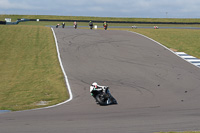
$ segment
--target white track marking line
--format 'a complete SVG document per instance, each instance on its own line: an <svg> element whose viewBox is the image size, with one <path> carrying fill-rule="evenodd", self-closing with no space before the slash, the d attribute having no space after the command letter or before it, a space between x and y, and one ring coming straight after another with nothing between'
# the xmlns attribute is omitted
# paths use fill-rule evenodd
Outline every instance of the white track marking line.
<svg viewBox="0 0 200 133"><path fill-rule="evenodd" d="M52 27L51 30L52 30L54 37L56 46L58 58L62 71L64 75L65 80L69 94L70 98L69 96L69 99L63 102L59 103L55 105L45 107L33 109L27 110L17 111L13 111L16 112L20 112L29 111L38 110L51 108L59 106L64 104L72 100L73 98L73 97L70 85L68 79L68 78L64 69L60 55L58 44L56 36L54 31Z"/></svg>
<svg viewBox="0 0 200 133"><path fill-rule="evenodd" d="M57 52L58 58L62 71L64 75L65 80L69 94L70 98L69 96L69 99L63 102L59 103L55 105L50 106L42 108L34 109L32 110L36 110L43 109L56 107L60 105L64 104L72 100L73 98L73 97L70 85L68 79L68 78L64 69L61 58L58 45L57 39L54 31L52 27L51 29L53 33L56 45Z"/></svg>
<svg viewBox="0 0 200 133"><path fill-rule="evenodd" d="M131 31L127 31L130 32L131 32L144 37L150 40L151 40L156 43L165 48L176 55L182 59L195 66L199 68L200 68L200 66L197 64L192 63L190 62L186 59L183 58L197 58L189 55L187 56L180 56L180 54L183 54L188 55L186 53L182 52L175 52L168 48L162 44L154 40L153 39L139 33Z"/></svg>

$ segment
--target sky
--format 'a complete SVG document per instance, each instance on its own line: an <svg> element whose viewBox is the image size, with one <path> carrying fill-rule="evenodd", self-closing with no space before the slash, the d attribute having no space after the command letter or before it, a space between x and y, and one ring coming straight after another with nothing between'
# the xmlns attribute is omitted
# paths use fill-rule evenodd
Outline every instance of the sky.
<svg viewBox="0 0 200 133"><path fill-rule="evenodd" d="M120 17L143 18L200 18L200 0L0 0L0 14L8 14L31 15L47 15L70 16L85 16L106 17Z"/></svg>

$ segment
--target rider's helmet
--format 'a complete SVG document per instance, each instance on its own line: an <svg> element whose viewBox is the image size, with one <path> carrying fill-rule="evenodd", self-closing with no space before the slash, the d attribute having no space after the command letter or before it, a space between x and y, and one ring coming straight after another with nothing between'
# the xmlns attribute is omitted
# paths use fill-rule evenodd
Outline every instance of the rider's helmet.
<svg viewBox="0 0 200 133"><path fill-rule="evenodd" d="M92 82L92 86L95 88L97 88L97 84L98 85L95 81L93 84Z"/></svg>

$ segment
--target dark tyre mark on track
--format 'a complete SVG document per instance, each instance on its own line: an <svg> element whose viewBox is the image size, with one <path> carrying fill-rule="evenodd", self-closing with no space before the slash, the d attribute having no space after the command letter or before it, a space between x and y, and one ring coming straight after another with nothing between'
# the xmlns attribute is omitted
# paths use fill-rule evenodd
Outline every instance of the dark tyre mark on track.
<svg viewBox="0 0 200 133"><path fill-rule="evenodd" d="M74 98L71 102L55 108L34 111L14 112L0 115L0 124L1 132L6 133L25 133L29 132L46 133L53 133L57 132L62 133L71 132L76 133L101 132L120 133L124 132L129 133L141 133L165 131L199 130L200 121L199 117L200 113L199 97L200 93L200 69L186 62L164 48L152 41L136 34L124 31L83 30L63 29L55 29L57 37L64 67L68 76ZM117 100L119 104L115 106L110 106L102 107L98 106L90 95L89 90L89 86L94 80L100 84L110 86L111 93Z"/></svg>

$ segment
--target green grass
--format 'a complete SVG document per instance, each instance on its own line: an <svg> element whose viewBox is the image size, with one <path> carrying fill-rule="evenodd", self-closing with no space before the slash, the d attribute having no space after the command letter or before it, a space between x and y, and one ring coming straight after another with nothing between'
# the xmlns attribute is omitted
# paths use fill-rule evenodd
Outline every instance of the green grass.
<svg viewBox="0 0 200 133"><path fill-rule="evenodd" d="M12 26L4 26L0 25L0 97L0 110L22 110L35 108L42 107L42 106L35 105L41 101L49 101L47 106L56 104L65 100L69 97L68 96L62 73L57 59L57 55L53 36L51 30L47 27L43 27L46 25L55 25L62 22L23 22L18 25ZM116 29L119 30L128 30L143 34L163 44L169 48L175 49L178 51L185 52L196 57L200 58L200 37L200 30L174 29L160 29L156 30L152 29ZM12 18L12 20L16 20L18 18L27 18L34 19L38 18L49 19L84 19L97 20L101 19L106 20L119 20L124 21L129 20L133 22L134 18L104 18L86 17L54 16L8 15L0 15L0 20L6 17ZM171 19L135 19L135 21L141 20L142 21L173 21L177 22L182 21L186 22L191 21L200 21L200 19L179 19L175 20ZM109 24L109 26L132 26L132 24ZM78 25L87 26L89 23L78 23ZM67 21L66 26L71 26L74 24ZM139 24L136 26L155 26L153 25L149 25ZM178 26L195 26L193 25L175 25ZM158 25L161 26L174 26L172 25ZM102 24L97 23L98 26L102 26Z"/></svg>
<svg viewBox="0 0 200 133"><path fill-rule="evenodd" d="M35 105L41 101L47 101L49 106L66 100L68 96L62 73L58 62L55 44L53 36L50 28L38 26L18 26L0 26L0 83L0 110L23 110L41 107L43 107Z"/></svg>
<svg viewBox="0 0 200 133"><path fill-rule="evenodd" d="M15 21L18 19L24 18L29 19L46 19L65 20L92 20L111 21L130 21L141 22L139 21L146 22L199 22L200 24L200 19L188 19L162 18L124 18L106 17L95 17L77 16L62 16L44 15L0 15L0 20L4 20L6 18L11 18L13 23ZM32 22L20 22L19 25L38 25L42 26L49 25L55 25L59 23L61 24L63 22L49 22L45 21L41 22L36 22L30 21ZM130 26L134 25L141 26L152 26L152 28L155 24L140 24L138 23L134 24L128 23L130 24L124 23L110 23L109 26ZM187 25L183 24L175 24L177 25L172 24L168 25L164 24L156 24L158 26L168 26L173 27L171 26L178 27L200 27L200 25L198 24ZM89 24L80 22L79 21L78 26L86 26ZM71 26L74 24L71 22L66 22L66 26ZM93 23L99 26L102 26L102 23Z"/></svg>
<svg viewBox="0 0 200 133"><path fill-rule="evenodd" d="M62 22L23 22L15 26L0 26L0 100L0 110L13 110L11 111L31 109L44 106L35 105L41 101L47 101L48 105L47 106L62 102L70 96L68 96L62 73L57 59L57 55L53 36L50 28L44 27L46 25L55 25ZM200 30L174 29L160 29L156 30L152 29L114 29L117 30L127 30L136 32L147 36L159 42L168 47L194 56L200 58ZM69 19L73 20L77 19L88 20L97 20L132 21L159 22L200 22L200 19L167 19L123 18L112 18L90 17L57 16L45 16L23 15L0 15L0 20L4 20L4 18L8 17L15 21L19 18L40 19ZM160 26L176 26L199 27L199 25L157 25ZM132 26L132 24L109 24L109 26ZM200 133L200 131L188 131L186 132L177 132L180 133ZM155 25L137 24L137 26L153 26ZM78 25L86 26L89 23L78 23ZM66 26L72 26L74 23L66 23ZM162 133L178 133L176 132L159 132ZM98 26L103 25L97 23Z"/></svg>
<svg viewBox="0 0 200 133"><path fill-rule="evenodd" d="M21 22L17 25L32 25L45 26L49 25L52 26L56 26L58 24L62 24L62 22L55 22L57 21L53 22L43 21L37 22L33 21L29 21L27 22ZM130 24L126 23L108 23L109 26L128 26L130 27L134 25L139 26L147 26L150 27L148 26L152 27L155 26L155 25L155 24L131 24L130 22ZM158 27L200 27L200 25L193 25L175 24L177 25L173 24L168 25L166 24L156 24ZM79 28L80 28L79 26L88 26L88 23L86 22L78 22L78 29ZM65 22L66 26L73 26L73 22ZM99 26L97 27L104 25L101 23L95 23L93 24Z"/></svg>
<svg viewBox="0 0 200 133"><path fill-rule="evenodd" d="M12 21L17 21L15 20L23 18L30 19L52 19L67 20L65 19L74 20L78 20L76 19L85 20L98 20L109 21L107 20L114 21L135 21L152 22L200 22L200 19L196 18L198 19L183 19L179 18L181 19L175 18L124 18L108 17L98 17L82 16L61 16L45 15L0 15L0 20L4 20L4 18L12 18Z"/></svg>
<svg viewBox="0 0 200 133"><path fill-rule="evenodd" d="M190 55L192 55L198 58L200 58L200 44L200 30L182 29L156 29L158 30L150 29L132 29L128 31L133 31L147 36L155 40L168 47L176 50L180 52L184 52Z"/></svg>

